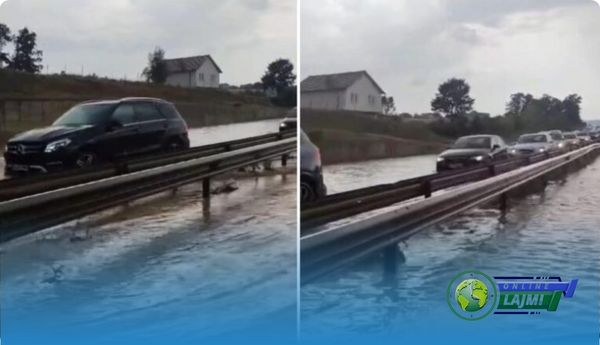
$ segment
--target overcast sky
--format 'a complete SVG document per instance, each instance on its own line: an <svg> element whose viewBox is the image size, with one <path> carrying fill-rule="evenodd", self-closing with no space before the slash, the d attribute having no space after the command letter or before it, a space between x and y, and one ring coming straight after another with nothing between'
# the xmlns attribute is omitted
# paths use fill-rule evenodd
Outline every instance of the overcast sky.
<svg viewBox="0 0 600 345"><path fill-rule="evenodd" d="M279 57L287 58L296 64L296 0L51 0L8 0L0 6L0 21L6 24L15 32L26 25L38 34L38 44L44 55L44 65L49 65L51 72L59 72L66 66L69 73L80 73L83 65L85 74L93 73L102 76L137 78L147 63L147 55L157 45L165 49L167 58L206 54L211 54L223 71L221 82L238 84L258 81L266 69L268 63Z"/></svg>
<svg viewBox="0 0 600 345"><path fill-rule="evenodd" d="M397 111L430 112L430 103L440 83L452 77L465 78L470 83L477 110L497 114L502 113L510 94L521 91L540 96L545 93L562 98L573 92L583 96L583 119L600 118L600 6L591 0L301 0L301 59L303 76L366 69L388 94L394 97Z"/></svg>

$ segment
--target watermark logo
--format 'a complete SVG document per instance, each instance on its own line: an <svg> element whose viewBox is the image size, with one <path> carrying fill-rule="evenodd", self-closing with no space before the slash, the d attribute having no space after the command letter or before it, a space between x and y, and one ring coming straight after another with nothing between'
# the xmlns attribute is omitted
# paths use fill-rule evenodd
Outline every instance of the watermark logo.
<svg viewBox="0 0 600 345"><path fill-rule="evenodd" d="M491 314L502 315L537 315L543 312L556 312L562 297L573 298L578 280L562 281L561 277L509 276L501 276L492 278L479 271L465 271L453 278L447 289L447 299L449 307L455 315L466 320L479 320Z"/></svg>

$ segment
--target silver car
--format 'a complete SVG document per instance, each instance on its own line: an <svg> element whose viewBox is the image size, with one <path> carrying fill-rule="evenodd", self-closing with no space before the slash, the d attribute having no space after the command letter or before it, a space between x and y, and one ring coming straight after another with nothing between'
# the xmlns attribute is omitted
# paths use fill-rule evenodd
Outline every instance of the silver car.
<svg viewBox="0 0 600 345"><path fill-rule="evenodd" d="M527 134L521 135L518 140L516 144L509 150L510 154L516 156L521 156L542 153L555 149L555 144L552 138L548 132L540 132L542 133Z"/></svg>

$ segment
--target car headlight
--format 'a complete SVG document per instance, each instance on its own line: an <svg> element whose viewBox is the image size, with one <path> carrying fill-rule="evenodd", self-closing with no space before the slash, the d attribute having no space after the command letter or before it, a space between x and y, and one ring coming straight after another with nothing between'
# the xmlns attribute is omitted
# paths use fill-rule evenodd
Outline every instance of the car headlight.
<svg viewBox="0 0 600 345"><path fill-rule="evenodd" d="M540 148L538 151L541 153L545 152L546 150L544 148Z"/></svg>
<svg viewBox="0 0 600 345"><path fill-rule="evenodd" d="M512 154L516 154L517 152L517 150L515 149L511 149L510 152Z"/></svg>
<svg viewBox="0 0 600 345"><path fill-rule="evenodd" d="M559 148L563 148L564 147L564 143L562 142L561 141L558 145Z"/></svg>
<svg viewBox="0 0 600 345"><path fill-rule="evenodd" d="M437 162L443 162L445 160L444 157L438 157L437 160Z"/></svg>
<svg viewBox="0 0 600 345"><path fill-rule="evenodd" d="M51 153L56 151L61 148L68 146L71 142L71 140L67 138L52 142L46 146L45 150L43 151L46 153Z"/></svg>
<svg viewBox="0 0 600 345"><path fill-rule="evenodd" d="M480 162L484 160L484 156L483 155L479 155L479 156L472 157L473 160Z"/></svg>

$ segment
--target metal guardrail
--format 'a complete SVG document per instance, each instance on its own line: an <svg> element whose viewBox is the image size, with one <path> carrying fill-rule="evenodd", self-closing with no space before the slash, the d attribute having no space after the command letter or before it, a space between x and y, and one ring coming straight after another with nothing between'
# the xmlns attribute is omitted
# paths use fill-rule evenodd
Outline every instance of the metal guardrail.
<svg viewBox="0 0 600 345"><path fill-rule="evenodd" d="M600 144L594 144L586 147L489 178L454 189L451 193L446 193L432 197L410 205L406 205L389 212L347 225L301 236L301 280L303 284L376 251L392 246L425 228L472 208L485 203L523 185L575 162L600 154Z"/></svg>
<svg viewBox="0 0 600 345"><path fill-rule="evenodd" d="M212 155L220 153L293 137L297 134L293 131L288 132L274 133L196 147L182 151L135 158L83 169L72 169L54 173L33 175L26 177L0 180L0 201L4 201L25 196L44 192L73 185L151 168L186 160Z"/></svg>
<svg viewBox="0 0 600 345"><path fill-rule="evenodd" d="M434 192L466 183L478 181L553 157L559 155L559 150L494 162L488 165L428 175L401 181L396 183L379 185L331 195L315 202L301 205L301 220L302 232L308 232L314 227L362 213L381 208L400 202L423 196L428 199Z"/></svg>
<svg viewBox="0 0 600 345"><path fill-rule="evenodd" d="M203 180L203 197L208 198L210 191L210 178L238 168L287 155L296 151L296 137L260 144L208 156L189 159L161 166L92 181L0 202L0 243L5 241L71 220L136 199L197 181Z"/></svg>

